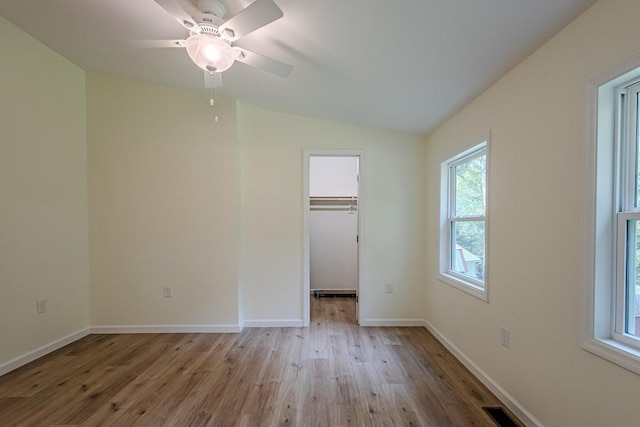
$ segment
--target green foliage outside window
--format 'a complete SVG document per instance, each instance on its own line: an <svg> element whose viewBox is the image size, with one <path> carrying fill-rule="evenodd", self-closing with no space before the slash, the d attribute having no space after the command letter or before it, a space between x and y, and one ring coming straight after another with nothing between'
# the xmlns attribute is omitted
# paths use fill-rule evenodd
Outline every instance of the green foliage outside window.
<svg viewBox="0 0 640 427"><path fill-rule="evenodd" d="M455 167L455 217L485 216L486 204L486 153ZM482 265L484 265L485 249L485 221L466 221L463 226L455 227L456 232L455 241L458 245L472 254L483 260Z"/></svg>

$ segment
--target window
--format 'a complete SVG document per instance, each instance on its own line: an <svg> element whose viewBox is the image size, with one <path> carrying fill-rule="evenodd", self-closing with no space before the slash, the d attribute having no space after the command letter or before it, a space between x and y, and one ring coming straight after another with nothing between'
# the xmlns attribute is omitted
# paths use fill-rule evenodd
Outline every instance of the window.
<svg viewBox="0 0 640 427"><path fill-rule="evenodd" d="M635 82L617 89L617 115L619 119L617 159L617 208L615 213L617 225L616 243L615 292L614 312L615 316L614 338L631 346L640 347L640 226L640 195L638 190L639 178L639 152L638 145L639 103L640 83Z"/></svg>
<svg viewBox="0 0 640 427"><path fill-rule="evenodd" d="M584 204L584 240L582 257L581 340L583 348L632 371L640 374L640 83L640 53L634 57L589 80L587 84L587 129L585 141Z"/></svg>
<svg viewBox="0 0 640 427"><path fill-rule="evenodd" d="M486 280L487 202L487 142L478 145L442 163L442 199L441 262L440 275L442 280L464 291L487 301Z"/></svg>

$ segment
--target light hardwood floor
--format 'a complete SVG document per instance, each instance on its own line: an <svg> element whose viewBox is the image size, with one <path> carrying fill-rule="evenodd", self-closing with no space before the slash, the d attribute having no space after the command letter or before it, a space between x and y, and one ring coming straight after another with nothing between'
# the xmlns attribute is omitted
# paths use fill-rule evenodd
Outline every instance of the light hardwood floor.
<svg viewBox="0 0 640 427"><path fill-rule="evenodd" d="M249 328L238 334L157 334L91 335L12 372L0 377L0 426L26 425L185 426L270 426L274 425L319 426L496 426L481 407L503 405L423 328L365 328L355 325L353 300L348 298L312 298L312 325L308 328Z"/></svg>

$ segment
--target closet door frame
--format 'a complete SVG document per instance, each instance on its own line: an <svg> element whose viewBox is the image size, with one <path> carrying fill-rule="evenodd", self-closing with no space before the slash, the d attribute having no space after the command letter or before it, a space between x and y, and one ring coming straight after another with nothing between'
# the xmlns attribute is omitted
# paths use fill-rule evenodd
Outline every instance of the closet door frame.
<svg viewBox="0 0 640 427"><path fill-rule="evenodd" d="M305 327L310 325L310 231L309 227L310 197L310 157L357 157L359 166L358 189L358 232L357 279L356 300L356 317L359 323L363 319L366 305L365 272L362 268L363 264L365 244L364 227L365 195L364 158L364 150L358 149L303 149L303 275L303 290L302 295L303 317L303 323Z"/></svg>

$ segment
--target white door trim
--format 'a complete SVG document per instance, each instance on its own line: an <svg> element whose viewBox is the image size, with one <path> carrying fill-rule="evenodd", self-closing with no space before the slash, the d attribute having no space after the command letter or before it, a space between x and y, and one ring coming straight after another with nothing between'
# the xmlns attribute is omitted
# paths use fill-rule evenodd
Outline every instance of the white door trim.
<svg viewBox="0 0 640 427"><path fill-rule="evenodd" d="M303 320L304 326L309 326L310 322L310 251L309 228L310 193L310 184L309 180L310 166L310 157L315 156L340 157L359 157L359 174L358 197L358 234L359 238L358 253L358 277L357 292L359 300L357 317L359 323L364 317L364 303L365 296L364 281L365 273L362 268L364 256L364 218L363 211L365 211L364 194L364 187L366 180L364 177L364 150L342 149L303 149L303 270Z"/></svg>

